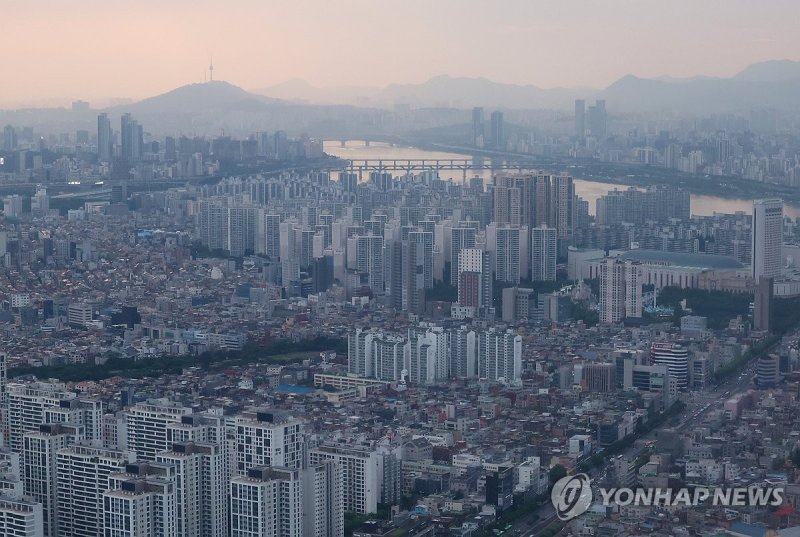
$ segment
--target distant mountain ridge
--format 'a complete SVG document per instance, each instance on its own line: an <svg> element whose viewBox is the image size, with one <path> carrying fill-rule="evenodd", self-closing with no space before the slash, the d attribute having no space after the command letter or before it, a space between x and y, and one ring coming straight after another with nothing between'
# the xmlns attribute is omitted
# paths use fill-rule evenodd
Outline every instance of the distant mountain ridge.
<svg viewBox="0 0 800 537"><path fill-rule="evenodd" d="M750 65L735 75L727 78L700 76L685 78L660 77L650 79L628 74L601 90L589 88L560 88L544 89L536 86L498 83L484 78L451 77L444 75L434 77L420 84L392 84L383 88L371 87L341 86L329 89L314 87L304 81L296 79L282 84L258 90L254 93L276 98L315 103L334 103L389 108L397 104L406 104L416 107L438 107L471 108L475 106L511 109L551 109L570 110L575 99L606 99L611 110L622 112L653 112L667 110L690 112L704 111L717 112L750 109L754 107L770 107L793 110L800 108L800 61L784 60L771 60Z"/></svg>

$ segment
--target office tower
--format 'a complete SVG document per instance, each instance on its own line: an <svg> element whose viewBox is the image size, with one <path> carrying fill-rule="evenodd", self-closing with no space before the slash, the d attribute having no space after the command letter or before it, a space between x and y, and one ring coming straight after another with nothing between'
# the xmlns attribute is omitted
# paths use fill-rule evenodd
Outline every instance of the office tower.
<svg viewBox="0 0 800 537"><path fill-rule="evenodd" d="M447 341L447 334L442 327L422 324L408 328L408 364L409 382L416 384L430 384L449 378L449 361Z"/></svg>
<svg viewBox="0 0 800 537"><path fill-rule="evenodd" d="M402 337L380 334L372 339L372 350L371 357L373 376L377 379L392 382L401 380L401 375L404 368L404 359L405 341Z"/></svg>
<svg viewBox="0 0 800 537"><path fill-rule="evenodd" d="M666 367L669 375L675 379L678 390L686 390L688 386L689 352L687 348L677 344L656 342L651 345L651 360L654 365L661 365Z"/></svg>
<svg viewBox="0 0 800 537"><path fill-rule="evenodd" d="M19 499L0 495L0 535L7 537L40 537L44 535L44 526L42 505L34 501L23 499Z"/></svg>
<svg viewBox="0 0 800 537"><path fill-rule="evenodd" d="M127 408L124 412L125 446L119 446L135 453L137 460L144 461L154 461L157 454L170 448L167 436L168 425L181 422L183 417L191 415L191 409L170 402L166 400L153 400L148 402L136 404Z"/></svg>
<svg viewBox="0 0 800 537"><path fill-rule="evenodd" d="M605 103L605 100L596 100L594 106L589 107L588 113L589 125L589 129L592 135L599 139L604 139L607 134L607 115Z"/></svg>
<svg viewBox="0 0 800 537"><path fill-rule="evenodd" d="M502 308L501 315L503 322L514 322L526 319L535 321L538 308L536 292L532 289L513 287L509 287L502 290L501 301Z"/></svg>
<svg viewBox="0 0 800 537"><path fill-rule="evenodd" d="M617 323L628 317L638 318L642 316L642 290L641 267L637 262L625 261L614 258L606 258L601 265L599 277L600 281L599 316L600 323Z"/></svg>
<svg viewBox="0 0 800 537"><path fill-rule="evenodd" d="M756 283L762 277L774 278L780 276L782 265L783 219L783 202L779 199L762 199L753 201L753 214L751 231L752 261L752 271L751 275Z"/></svg>
<svg viewBox="0 0 800 537"><path fill-rule="evenodd" d="M286 415L262 410L255 410L242 413L235 420L236 427L235 448L236 464L234 475L245 475L248 470L260 466L276 466L294 468L302 468L305 450L304 422Z"/></svg>
<svg viewBox="0 0 800 537"><path fill-rule="evenodd" d="M23 444L22 456L23 472L23 489L26 496L41 504L43 511L44 537L55 537L59 536L57 522L57 452L83 439L83 428L67 424L41 424L36 432L27 432L22 436Z"/></svg>
<svg viewBox="0 0 800 537"><path fill-rule="evenodd" d="M575 100L575 126L574 135L579 141L583 140L585 133L585 100Z"/></svg>
<svg viewBox="0 0 800 537"><path fill-rule="evenodd" d="M475 107L472 111L472 136L473 146L480 148L484 146L484 110L480 107Z"/></svg>
<svg viewBox="0 0 800 537"><path fill-rule="evenodd" d="M770 324L771 317L770 313L773 295L774 283L773 278L761 277L758 280L754 299L753 322L753 329L761 331L770 331Z"/></svg>
<svg viewBox="0 0 800 537"><path fill-rule="evenodd" d="M175 471L172 466L155 463L143 463L137 462L127 466L125 472L110 476L110 490L104 493L102 499L103 527L105 536L122 537L170 537L177 536L177 489L175 481Z"/></svg>
<svg viewBox="0 0 800 537"><path fill-rule="evenodd" d="M780 359L780 355L770 353L768 354L762 354L758 359L756 369L756 382L760 389L776 386L781 381Z"/></svg>
<svg viewBox="0 0 800 537"><path fill-rule="evenodd" d="M343 501L344 489L344 475L343 468L335 462L328 460L312 466L303 471L303 537L344 537L344 505Z"/></svg>
<svg viewBox="0 0 800 537"><path fill-rule="evenodd" d="M89 327L93 319L93 306L91 303L83 302L70 302L68 309L68 323L71 327L82 328Z"/></svg>
<svg viewBox="0 0 800 537"><path fill-rule="evenodd" d="M510 384L518 383L521 379L522 369L522 338L511 330L503 331L492 328L478 333L477 352L478 376L491 381L503 381Z"/></svg>
<svg viewBox="0 0 800 537"><path fill-rule="evenodd" d="M56 451L56 474L57 518L58 534L73 537L96 537L103 523L102 511L97 509L102 503L102 494L109 489L109 479L112 474L124 471L126 465L133 462L132 452L79 445L74 445Z"/></svg>
<svg viewBox="0 0 800 537"><path fill-rule="evenodd" d="M557 230L552 228L542 226L531 229L531 277L532 281L552 281L556 279L557 241Z"/></svg>
<svg viewBox="0 0 800 537"><path fill-rule="evenodd" d="M381 490L382 469L383 459L379 453L368 447L354 445L334 444L323 444L309 451L309 466L313 467L328 461L335 463L342 469L342 501L344 512L367 514L376 512Z"/></svg>
<svg viewBox="0 0 800 537"><path fill-rule="evenodd" d="M131 164L137 163L142 160L143 150L143 131L142 126L127 113L121 116L121 127L120 131L121 141L121 157Z"/></svg>
<svg viewBox="0 0 800 537"><path fill-rule="evenodd" d="M404 242L403 258L403 277L404 283L403 310L418 314L423 313L425 304L425 290L433 288L433 233L421 231L412 231L408 233L408 239Z"/></svg>
<svg viewBox="0 0 800 537"><path fill-rule="evenodd" d="M231 537L259 537L264 536L287 537L303 537L303 482L301 470L276 466L260 466L248 470L246 475L234 478L230 483L231 521Z"/></svg>
<svg viewBox="0 0 800 537"><path fill-rule="evenodd" d="M350 267L368 275L369 286L373 293L378 294L384 294L384 251L383 236L368 235L366 236L359 236L348 239L348 247L353 246L355 250L355 266Z"/></svg>
<svg viewBox="0 0 800 537"><path fill-rule="evenodd" d="M490 117L490 144L492 148L503 150L505 149L505 143L504 122L503 113L499 111L494 111Z"/></svg>
<svg viewBox="0 0 800 537"><path fill-rule="evenodd" d="M4 127L4 140L3 149L6 151L14 151L17 147L18 140L15 128L9 124Z"/></svg>
<svg viewBox="0 0 800 537"><path fill-rule="evenodd" d="M582 369L581 382L582 387L591 392L596 393L610 393L614 391L616 387L616 368L615 364L609 363L591 363L583 365Z"/></svg>
<svg viewBox="0 0 800 537"><path fill-rule="evenodd" d="M451 229L451 239L449 257L451 265L450 269L450 279L451 285L457 285L459 269L459 253L466 248L475 248L475 243L477 230L473 227L457 227Z"/></svg>
<svg viewBox="0 0 800 537"><path fill-rule="evenodd" d="M100 113L97 118L97 141L98 159L102 162L110 163L113 158L113 133L110 120L106 113Z"/></svg>
<svg viewBox="0 0 800 537"><path fill-rule="evenodd" d="M373 369L374 361L372 357L373 347L372 341L376 336L375 332L358 328L348 335L348 373L360 377L369 378L373 377L374 373Z"/></svg>
<svg viewBox="0 0 800 537"><path fill-rule="evenodd" d="M499 282L515 285L519 284L521 276L520 263L521 263L520 252L521 248L520 239L521 231L519 227L501 227L496 229L495 275L495 279Z"/></svg>
<svg viewBox="0 0 800 537"><path fill-rule="evenodd" d="M221 445L204 443L184 442L173 444L170 450L159 453L156 457L157 462L174 466L176 475L177 509L176 507L178 535L189 537L224 537L228 535L228 514L227 505L228 481L226 475L226 466L225 453Z"/></svg>
<svg viewBox="0 0 800 537"><path fill-rule="evenodd" d="M459 378L473 378L477 377L477 340L475 331L467 329L465 326L448 332L450 347L450 368L451 376Z"/></svg>
<svg viewBox="0 0 800 537"><path fill-rule="evenodd" d="M12 383L8 385L8 425L7 429L8 435L8 445L11 450L17 453L21 453L23 449L23 443L22 438L25 433L38 431L41 424L45 422L45 410L54 407L59 407L62 401L76 397L74 393L66 392L64 384L39 382L22 384Z"/></svg>

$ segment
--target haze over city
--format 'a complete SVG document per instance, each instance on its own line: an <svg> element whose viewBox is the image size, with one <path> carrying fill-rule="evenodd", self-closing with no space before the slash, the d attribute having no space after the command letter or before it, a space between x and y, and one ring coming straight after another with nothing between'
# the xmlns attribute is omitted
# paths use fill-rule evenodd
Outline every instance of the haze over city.
<svg viewBox="0 0 800 537"><path fill-rule="evenodd" d="M420 83L434 76L484 77L497 82L543 87L585 87L602 89L628 73L647 78L666 76L679 78L699 76L730 77L753 62L800 58L794 23L800 15L800 6L790 0L771 1L767 10L750 1L679 0L672 2L613 0L599 2L514 0L499 2L446 0L434 2L419 0L399 2L358 0L285 2L242 0L225 6L209 0L118 2L86 0L78 3L13 1L4 3L0 59L4 74L0 106L64 104L76 98L105 103L110 98L142 99L188 83L203 82L212 54L217 78L253 90L300 78L315 86L384 86L394 83Z"/></svg>
<svg viewBox="0 0 800 537"><path fill-rule="evenodd" d="M0 537L799 537L800 533L800 55L800 4L794 1L454 0L420 1L93 0L37 2L6 0L0 10L0 473Z"/></svg>

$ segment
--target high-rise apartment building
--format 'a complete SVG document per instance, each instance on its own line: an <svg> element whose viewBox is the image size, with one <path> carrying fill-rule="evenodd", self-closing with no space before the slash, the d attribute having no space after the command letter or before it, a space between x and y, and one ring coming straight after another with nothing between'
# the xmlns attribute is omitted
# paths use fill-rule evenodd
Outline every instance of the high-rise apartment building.
<svg viewBox="0 0 800 537"><path fill-rule="evenodd" d="M341 468L342 476L342 500L344 511L364 514L376 512L381 492L381 481L383 474L383 457L376 451L368 447L339 444L324 444L309 451L309 465L313 467L328 461L335 463Z"/></svg>
<svg viewBox="0 0 800 537"><path fill-rule="evenodd" d="M425 303L425 290L433 287L433 233L422 231L410 231L404 244L403 257L403 279L404 283L403 310L415 313L423 313Z"/></svg>
<svg viewBox="0 0 800 537"><path fill-rule="evenodd" d="M17 453L21 453L23 449L22 437L25 433L38 431L41 424L45 422L45 410L53 408L59 408L63 401L76 398L76 394L66 391L64 384L54 383L36 382L38 383L12 383L8 385L8 412L7 417L8 445L11 450ZM90 431L90 438L100 438L100 429Z"/></svg>
<svg viewBox="0 0 800 537"><path fill-rule="evenodd" d="M66 424L41 424L36 432L28 432L23 435L22 467L24 495L42 504L44 537L59 537L57 518L58 506L57 471L57 455L60 450L81 441L84 435L83 427Z"/></svg>
<svg viewBox="0 0 800 537"><path fill-rule="evenodd" d="M178 535L189 537L226 537L228 533L228 481L226 469L225 451L221 445L190 442L174 443L170 449L156 455L157 462L174 466L176 477L176 511Z"/></svg>
<svg viewBox="0 0 800 537"><path fill-rule="evenodd" d="M636 262L607 257L600 266L600 271L599 275L600 285L599 315L601 323L617 323L628 317L638 318L642 316L642 285L641 266Z"/></svg>
<svg viewBox="0 0 800 537"><path fill-rule="evenodd" d="M177 536L177 497L174 466L157 463L141 463L137 462L127 466L124 473L114 474L110 477L110 490L103 494L101 507L103 516L103 535L117 537L170 537Z"/></svg>
<svg viewBox="0 0 800 537"><path fill-rule="evenodd" d="M344 537L344 472L342 466L334 461L329 460L310 466L303 471L303 537Z"/></svg>
<svg viewBox="0 0 800 537"><path fill-rule="evenodd" d="M497 228L496 233L495 268L495 279L499 282L518 285L521 278L521 234L523 234L519 227L514 227L506 226Z"/></svg>
<svg viewBox="0 0 800 537"><path fill-rule="evenodd" d="M7 537L42 537L44 534L43 513L41 504L30 500L0 496L0 535Z"/></svg>
<svg viewBox="0 0 800 537"><path fill-rule="evenodd" d="M138 461L154 461L158 453L167 450L171 447L167 434L168 425L181 422L183 417L188 416L192 413L191 409L170 402L166 400L153 400L148 402L140 403L127 408L124 412L124 445L119 446L135 453Z"/></svg>
<svg viewBox="0 0 800 537"><path fill-rule="evenodd" d="M263 410L255 410L240 414L236 419L235 450L236 464L234 475L245 475L250 468L262 466L275 466L291 468L301 468L305 457L305 443L304 422L290 416Z"/></svg>
<svg viewBox="0 0 800 537"><path fill-rule="evenodd" d="M556 279L557 243L557 229L541 226L531 229L531 277L532 281L552 281Z"/></svg>
<svg viewBox="0 0 800 537"><path fill-rule="evenodd" d="M230 484L231 524L231 537L259 537L268 535L278 537L303 537L303 479L301 470L294 468L286 468L278 466L260 466L249 469L245 475L234 478Z"/></svg>
<svg viewBox="0 0 800 537"><path fill-rule="evenodd" d="M479 377L494 381L502 380L511 384L520 382L522 373L522 337L509 330L503 331L492 328L479 333L477 345L477 361Z"/></svg>
<svg viewBox="0 0 800 537"><path fill-rule="evenodd" d="M451 238L449 255L450 263L450 279L451 285L457 285L459 269L459 254L463 249L474 248L476 244L476 239L477 231L475 227L455 227L451 229Z"/></svg>
<svg viewBox="0 0 800 537"><path fill-rule="evenodd" d="M134 462L133 454L125 451L80 445L74 445L56 451L56 502L58 535L74 537L96 537L103 524L102 511L98 508L102 503L102 494L109 489L110 475L124 471L127 464Z"/></svg>

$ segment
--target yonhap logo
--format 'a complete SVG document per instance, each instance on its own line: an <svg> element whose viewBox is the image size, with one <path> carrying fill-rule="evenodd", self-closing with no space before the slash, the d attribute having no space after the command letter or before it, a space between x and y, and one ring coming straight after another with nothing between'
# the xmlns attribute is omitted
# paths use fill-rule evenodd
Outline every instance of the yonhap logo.
<svg viewBox="0 0 800 537"><path fill-rule="evenodd" d="M565 521L570 520L582 514L588 510L592 502L592 498L591 481L588 475L582 473L571 476L567 476L562 478L555 483L551 492L551 499L556 511L558 518Z"/></svg>

